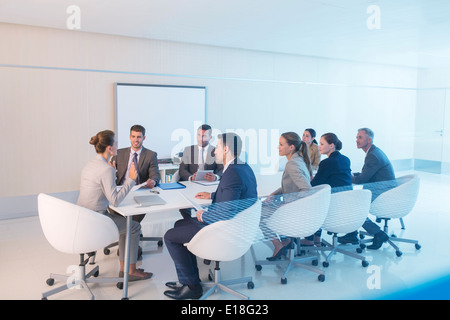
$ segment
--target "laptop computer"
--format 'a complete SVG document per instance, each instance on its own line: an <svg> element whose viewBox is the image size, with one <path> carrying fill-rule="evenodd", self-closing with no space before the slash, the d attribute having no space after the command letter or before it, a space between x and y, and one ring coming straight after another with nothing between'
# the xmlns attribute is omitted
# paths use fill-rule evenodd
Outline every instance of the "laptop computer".
<svg viewBox="0 0 450 320"><path fill-rule="evenodd" d="M156 195L143 195L141 196L134 196L134 199L137 204L142 207L146 207L156 205L162 205L166 204L166 200L165 202L160 196Z"/></svg>

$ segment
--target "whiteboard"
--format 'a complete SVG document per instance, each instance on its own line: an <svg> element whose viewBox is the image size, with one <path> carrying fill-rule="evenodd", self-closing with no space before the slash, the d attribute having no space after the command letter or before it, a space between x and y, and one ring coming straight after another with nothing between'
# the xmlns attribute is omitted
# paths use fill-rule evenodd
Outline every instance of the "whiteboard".
<svg viewBox="0 0 450 320"><path fill-rule="evenodd" d="M206 87L182 86L176 86L145 84L115 83L116 119L116 138L118 142L118 148L130 147L130 141L129 136L131 127L136 124L144 126L146 130L146 137L143 146L156 152L159 160L171 159L177 153L182 152L185 146L196 144L196 135L198 127L205 122L206 114Z"/></svg>

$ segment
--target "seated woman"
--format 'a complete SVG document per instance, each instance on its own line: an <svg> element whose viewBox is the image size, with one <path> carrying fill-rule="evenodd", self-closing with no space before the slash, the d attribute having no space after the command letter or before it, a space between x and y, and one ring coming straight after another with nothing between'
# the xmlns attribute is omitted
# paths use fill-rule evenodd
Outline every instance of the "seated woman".
<svg viewBox="0 0 450 320"><path fill-rule="evenodd" d="M341 154L339 151L342 147L342 143L334 133L327 133L322 135L320 140L319 147L320 154L327 155L327 158L321 161L317 172L311 182L312 187L322 184L327 184L331 186L331 192L343 191L352 189L351 171L349 158ZM321 230L318 230L315 234L302 240L302 245L307 245L320 244Z"/></svg>
<svg viewBox="0 0 450 320"><path fill-rule="evenodd" d="M80 192L77 204L81 206L98 212L107 216L112 219L117 226L119 231L119 256L120 266L119 277L123 277L124 267L124 260L127 225L125 217L108 209L108 205L118 206L135 184L137 177L137 172L132 161L129 170L129 175L124 182L122 188L118 191L116 187L116 170L108 160L117 153L117 145L114 132L109 130L104 130L91 138L90 144L94 145L97 155L96 157L86 164L82 171L81 177ZM129 269L129 281L133 281L149 279L153 274L136 268L141 227L139 222L133 221L131 228L130 262Z"/></svg>
<svg viewBox="0 0 450 320"><path fill-rule="evenodd" d="M318 169L318 168L320 161L321 155L319 151L317 142L315 138L316 136L316 132L315 130L311 128L307 128L304 132L302 137L302 141L304 141L308 146L309 150L309 154L311 165L311 167L314 174Z"/></svg>
<svg viewBox="0 0 450 320"><path fill-rule="evenodd" d="M282 241L278 240L278 235L276 234L266 226L265 222L277 208L286 203L296 199L291 199L290 194L294 195L301 191L305 191L311 188L310 182L311 170L310 160L306 143L302 141L299 135L294 132L287 132L282 134L279 140L279 155L287 158L287 162L283 174L280 188L276 190L263 202L261 228L263 233L271 240L275 247L274 252L272 257L266 258L272 261L280 258L286 251L291 241L289 238Z"/></svg>

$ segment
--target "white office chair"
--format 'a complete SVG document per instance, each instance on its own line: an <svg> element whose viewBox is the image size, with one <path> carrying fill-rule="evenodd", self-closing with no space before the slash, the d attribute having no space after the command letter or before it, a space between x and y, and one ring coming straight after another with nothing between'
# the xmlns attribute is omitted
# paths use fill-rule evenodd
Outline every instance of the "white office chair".
<svg viewBox="0 0 450 320"><path fill-rule="evenodd" d="M213 273L210 269L209 279L214 282L204 284L211 287L200 299L205 299L218 289L225 291L242 299L248 299L248 297L228 287L230 285L247 282L247 287L253 290L254 284L251 277L229 280L221 280L220 262L236 260L241 257L248 251L252 244L259 228L261 212L261 202L258 200L248 208L237 214L234 218L213 223L200 230L189 242L185 244L188 250L198 257L203 259L216 261L216 266Z"/></svg>
<svg viewBox="0 0 450 320"><path fill-rule="evenodd" d="M353 247L358 246L357 251L359 254L361 249L359 245L353 245L347 244L343 245L339 245L337 241L339 233L348 233L357 230L362 226L368 215L371 203L371 190L357 189L359 190L353 190L338 192L331 194L330 204L328 214L322 226L322 229L333 235L332 240L332 245L322 238L322 242L326 247L313 247L312 250L326 251L330 251L322 265L325 267L329 267L329 259L337 252L362 260L362 266L367 267L369 263L364 256L345 250Z"/></svg>
<svg viewBox="0 0 450 320"><path fill-rule="evenodd" d="M118 239L119 233L116 225L111 219L97 212L84 208L72 203L42 193L38 195L38 209L40 222L44 235L49 242L55 249L64 253L80 255L79 274L65 275L51 274L46 283L52 287L55 279L65 280L64 285L49 291L42 294L42 299L46 300L48 296L52 295L75 286L83 288L93 301L94 296L87 283L123 282L123 278L97 278L99 271L98 265L86 275L85 268L90 256L97 250L101 249L108 244ZM88 254L88 259L83 259L86 253Z"/></svg>
<svg viewBox="0 0 450 320"><path fill-rule="evenodd" d="M319 185L306 192L298 193L306 196L283 205L275 211L266 223L267 227L279 235L293 238L297 238L297 252L300 252L300 239L315 233L322 225L328 213L331 189L329 185ZM276 261L260 260L255 262L255 267L258 271L262 269L262 265L284 264L286 267L285 271L281 278L281 283L286 285L287 281L286 277L292 266L299 266L308 270L318 273L318 280L322 282L325 280L325 275L322 270L300 263L311 260L313 265L317 265L319 256L317 252L315 255L305 255L292 257L292 249L289 249L287 259L275 260Z"/></svg>
<svg viewBox="0 0 450 320"><path fill-rule="evenodd" d="M401 219L410 213L415 205L418 195L420 184L420 180L418 176L414 174L410 174L397 178L397 186L381 194L371 203L370 214L377 216L377 222L384 220L384 232L388 233L388 221L392 219ZM403 255L398 246L392 242L398 242L413 243L418 251L421 247L417 240L399 238L394 234L389 236L388 242L396 251L397 256ZM359 232L363 236L368 234L365 232Z"/></svg>

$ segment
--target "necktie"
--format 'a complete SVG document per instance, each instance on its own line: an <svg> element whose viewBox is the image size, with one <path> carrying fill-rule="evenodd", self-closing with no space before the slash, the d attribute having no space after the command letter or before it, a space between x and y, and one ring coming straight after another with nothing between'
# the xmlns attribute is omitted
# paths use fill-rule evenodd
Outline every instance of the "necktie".
<svg viewBox="0 0 450 320"><path fill-rule="evenodd" d="M138 173L138 163L137 158L138 154L135 152L133 157L133 161L135 168L137 172ZM138 174L136 180L136 183L139 184L139 174Z"/></svg>
<svg viewBox="0 0 450 320"><path fill-rule="evenodd" d="M202 148L200 153L199 154L199 170L204 170L204 148Z"/></svg>

